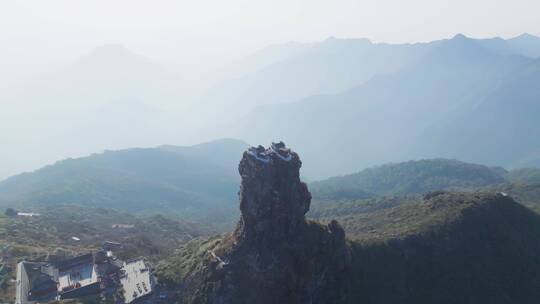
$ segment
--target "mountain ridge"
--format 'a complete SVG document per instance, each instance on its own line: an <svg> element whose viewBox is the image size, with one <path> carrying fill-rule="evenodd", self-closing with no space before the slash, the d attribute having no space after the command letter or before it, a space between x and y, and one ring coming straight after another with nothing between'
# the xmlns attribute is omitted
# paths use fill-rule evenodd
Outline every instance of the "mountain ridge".
<svg viewBox="0 0 540 304"><path fill-rule="evenodd" d="M505 55L484 46L473 39L459 36L453 39L442 41L412 65L392 74L374 77L365 83L335 95L318 95L305 98L293 103L266 106L257 108L229 127L228 136L237 136L252 142L275 140L274 134L279 134L285 140L295 145L309 163L318 163L318 168L306 166L304 174L313 180L349 172L381 163L402 161L412 159L440 157L460 159L476 163L482 160L466 152L471 150L458 145L460 138L439 134L428 136L429 133L452 131L452 122L461 119L460 123L466 127L474 125L474 117L470 114L499 88L511 83L512 74L518 75L530 67L536 65L536 61L519 55ZM510 165L508 161L495 155L490 164ZM535 80L531 78L521 90L535 93L536 87L529 84ZM341 134L355 129L355 135L346 137ZM354 160L355 153L364 156L360 162ZM280 120L289 121L286 126L273 123ZM338 158L340 151L350 151ZM439 143L447 138L451 139L446 144ZM492 126L502 130L501 124ZM527 113L534 113L533 109L527 109ZM371 132L376 125L377 133ZM479 142L471 142L472 147ZM349 167L351 163L357 167Z"/></svg>
<svg viewBox="0 0 540 304"><path fill-rule="evenodd" d="M174 151L169 148L139 148L116 151L108 151L77 159L68 159L30 173L21 174L0 182L0 200L3 205L19 206L23 205L28 208L34 205L59 205L66 204L83 205L87 204L96 207L104 207L133 212L177 213L182 212L188 218L204 218L211 214L223 218L234 215L229 202L234 201L238 182L233 165L237 160L237 156L247 145L237 140L224 140L195 146L195 152L186 147L181 147ZM215 151L220 151L220 157L211 157Z"/></svg>
<svg viewBox="0 0 540 304"><path fill-rule="evenodd" d="M504 177L509 172L502 168L495 168L446 159L426 159L424 160L410 161L399 163L391 163L365 169L356 173L334 177L324 180L310 183L313 196L318 199L330 199L334 200L345 199L360 199L377 196L395 196L426 193L437 190L455 190L474 189L492 185L501 184L506 181Z"/></svg>

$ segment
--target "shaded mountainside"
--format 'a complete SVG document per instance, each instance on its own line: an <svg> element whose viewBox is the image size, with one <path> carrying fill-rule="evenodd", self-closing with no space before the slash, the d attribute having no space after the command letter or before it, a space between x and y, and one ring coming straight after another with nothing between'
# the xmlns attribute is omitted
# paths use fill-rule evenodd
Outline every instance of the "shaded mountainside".
<svg viewBox="0 0 540 304"><path fill-rule="evenodd" d="M232 105L238 108L263 104L291 102L309 96L317 94L336 93L360 84L379 74L388 74L396 71L412 63L439 42L419 44L404 44L396 45L380 43L373 43L367 39L338 39L330 37L323 42L297 46L293 48L283 47L267 51L262 53L272 53L280 49L279 60L265 60L266 55L256 61L269 63L262 65L241 77L227 81L211 89L205 98L220 105L219 109Z"/></svg>
<svg viewBox="0 0 540 304"><path fill-rule="evenodd" d="M504 184L499 186L493 187L489 190L503 192L514 198L518 202L524 205L540 214L540 182L536 183L523 183L516 183Z"/></svg>
<svg viewBox="0 0 540 304"><path fill-rule="evenodd" d="M430 193L422 197L369 200L336 204L312 212L312 216L321 221L339 220L351 242L353 265L351 280L351 303L531 303L535 303L540 295L540 261L538 257L540 250L540 216L506 196L499 194L475 193L452 193L439 191ZM531 197L520 197L529 201Z"/></svg>
<svg viewBox="0 0 540 304"><path fill-rule="evenodd" d="M354 237L359 241L353 243L353 298L355 303L536 303L540 295L540 219L538 215L503 195L479 194L445 194L437 195L411 205L396 207L375 213L357 220L358 233Z"/></svg>
<svg viewBox="0 0 540 304"><path fill-rule="evenodd" d="M119 209L135 213L151 211L170 212L181 212L187 217L195 217L206 216L209 208L217 214L222 210L231 210L236 196L238 179L234 172L239 153L244 150L247 145L241 142L232 140L223 140L191 147L167 147L112 151L81 158L64 160L31 173L26 173L12 177L0 183L0 201L5 205L45 206L50 205L71 204Z"/></svg>
<svg viewBox="0 0 540 304"><path fill-rule="evenodd" d="M503 78L501 82L493 84L493 91L476 101L471 108L459 115L447 117L431 129L421 134L425 141L418 144L416 150L426 150L436 154L469 160L475 162L496 163L511 167L540 166L540 130L537 117L540 112L540 88L537 84L540 80L540 58L510 73ZM448 144L453 148L448 152ZM429 148L426 143L430 144Z"/></svg>
<svg viewBox="0 0 540 304"><path fill-rule="evenodd" d="M462 190L467 189L472 189L505 182L504 176L508 172L501 168L495 168L446 159L429 159L427 160L411 161L394 164L388 164L363 170L357 173L343 176L330 178L325 180L311 183L310 188L314 198L326 200L353 199L359 199L376 196L401 195L424 193L435 190L446 189Z"/></svg>
<svg viewBox="0 0 540 304"><path fill-rule="evenodd" d="M286 105L268 105L259 107L232 126L229 136L237 136L252 142L273 140L276 134L297 147L308 164L304 169L303 174L313 179L348 173L382 163L434 157L454 158L472 162L482 162L489 146L489 158L485 162L489 164L524 166L534 165L537 157L538 147L536 132L539 128L533 113L537 113L538 85L537 60L500 50L484 42L458 35L452 39L441 41L413 63L391 74L375 76L361 85L335 95L314 95ZM513 146L521 147L513 158L509 150ZM519 109L510 110L516 102L520 103ZM353 129L355 136L347 136ZM284 120L288 123L275 123Z"/></svg>
<svg viewBox="0 0 540 304"><path fill-rule="evenodd" d="M368 214L375 211L389 208L417 201L422 196L418 195L409 195L407 196L373 197L374 198L358 199L344 199L333 201L314 201L308 214L309 218L320 219L325 219L342 218L342 220L352 219L359 214Z"/></svg>
<svg viewBox="0 0 540 304"><path fill-rule="evenodd" d="M507 40L514 50L520 54L533 58L540 58L540 38L536 36L526 33L519 36Z"/></svg>

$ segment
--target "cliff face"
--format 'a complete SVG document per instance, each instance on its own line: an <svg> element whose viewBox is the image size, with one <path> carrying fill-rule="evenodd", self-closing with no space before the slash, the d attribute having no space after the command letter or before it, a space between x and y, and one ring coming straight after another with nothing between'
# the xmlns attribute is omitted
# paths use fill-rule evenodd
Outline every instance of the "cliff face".
<svg viewBox="0 0 540 304"><path fill-rule="evenodd" d="M241 218L235 231L235 240L240 243L245 243L249 246L259 244L277 242L292 237L305 223L304 216L309 209L311 197L306 185L300 181L299 174L301 162L297 154L284 147L284 145L274 144L270 149L264 149L263 147L253 148L245 152L239 166L239 172L242 179L240 191L240 202Z"/></svg>
<svg viewBox="0 0 540 304"><path fill-rule="evenodd" d="M347 294L348 267L350 262L350 255L343 230L335 220L327 225L306 221L304 216L309 209L311 197L306 185L300 181L299 174L301 162L297 154L291 151L281 143L266 149L260 146L245 152L239 166L239 170L242 180L240 191L240 200L241 218L233 234L207 246L206 259L191 272L183 282L184 286L183 297L185 303L335 303L344 302Z"/></svg>

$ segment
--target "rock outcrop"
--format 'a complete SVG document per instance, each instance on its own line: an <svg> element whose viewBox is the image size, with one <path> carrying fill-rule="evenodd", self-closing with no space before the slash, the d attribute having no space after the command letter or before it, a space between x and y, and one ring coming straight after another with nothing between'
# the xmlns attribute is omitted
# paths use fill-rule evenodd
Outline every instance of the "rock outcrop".
<svg viewBox="0 0 540 304"><path fill-rule="evenodd" d="M301 162L297 154L285 148L284 144L273 144L268 150L262 147L252 148L245 152L239 166L239 172L241 176L240 204L241 218L235 232L235 238L238 243L249 243L249 246L272 242L278 242L294 236L305 223L305 215L309 209L311 195L308 190L306 184L300 181L299 171L301 166Z"/></svg>
<svg viewBox="0 0 540 304"><path fill-rule="evenodd" d="M306 185L300 181L299 173L301 162L297 154L285 147L284 143L277 143L266 149L260 146L245 152L238 168L242 179L240 191L241 218L233 234L212 243L202 244L199 248L207 248L204 260L191 270L182 283L184 287L182 296L184 303L344 303L347 296L347 287L350 253L345 238L345 233L338 223L334 221L327 225L306 221L305 216L310 207L311 196Z"/></svg>

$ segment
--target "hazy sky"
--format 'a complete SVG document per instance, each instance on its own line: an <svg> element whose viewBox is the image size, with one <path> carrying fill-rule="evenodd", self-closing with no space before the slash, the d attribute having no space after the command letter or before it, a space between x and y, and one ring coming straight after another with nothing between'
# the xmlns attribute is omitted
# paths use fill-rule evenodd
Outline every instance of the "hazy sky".
<svg viewBox="0 0 540 304"><path fill-rule="evenodd" d="M339 38L368 38L376 42L410 42L427 41L451 37L459 32L471 37L516 36L523 32L540 35L540 0L445 0L366 0L362 1L344 0L191 0L0 0L0 148L0 178L26 170L33 169L57 159L99 151L104 148L179 143L182 137L172 134L173 140L158 138L151 133L144 137L145 127L133 133L133 140L121 142L126 136L106 137L107 144L84 147L64 138L78 138L84 143L89 138L99 138L96 133L62 134L75 129L70 120L89 130L104 129L101 135L110 135L108 130L117 130L106 123L105 118L93 125L84 121L91 115L81 112L78 117L65 109L58 110L52 105L60 99L54 93L47 97L33 83L48 87L49 76L74 62L97 47L106 44L120 44L181 75L174 79L174 89L180 91L198 81L216 76L213 68L226 65L270 44L292 41L309 42L320 41L332 36ZM70 88L76 93L77 86L68 85L52 91L64 96L62 107L78 105L94 97L86 93L69 95ZM131 104L128 115L145 117L151 111L137 104L138 113ZM111 113L110 124L116 123L113 113L121 113L120 117L125 118L123 108L116 106L117 112L103 109L96 113ZM124 125L129 126L134 121L127 119ZM178 122L177 116L166 121ZM187 99L175 98L179 103ZM160 98L147 98L154 101Z"/></svg>
<svg viewBox="0 0 540 304"><path fill-rule="evenodd" d="M122 43L134 50L159 60L178 63L191 62L193 57L201 57L209 60L249 53L268 44L291 41L318 41L331 36L342 37L366 37L375 41L396 42L410 42L431 40L449 37L459 32L475 37L512 36L527 32L540 35L540 0L514 0L510 1L494 0L365 0L361 1L343 0L238 0L218 1L148 0L1 0L0 5L0 42L5 53L31 58L40 57L43 64L77 57L89 49L104 43Z"/></svg>

